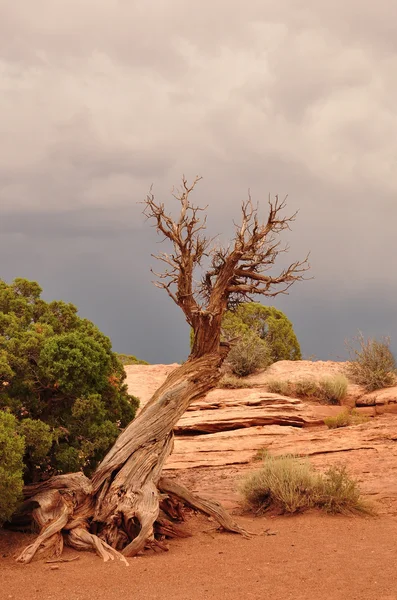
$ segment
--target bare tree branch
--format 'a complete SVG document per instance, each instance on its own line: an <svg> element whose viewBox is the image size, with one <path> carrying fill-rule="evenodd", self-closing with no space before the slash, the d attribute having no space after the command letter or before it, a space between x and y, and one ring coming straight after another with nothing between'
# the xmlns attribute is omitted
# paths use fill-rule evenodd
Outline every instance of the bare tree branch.
<svg viewBox="0 0 397 600"><path fill-rule="evenodd" d="M166 266L164 272L156 274L156 286L162 288L182 310L194 330L194 345L188 361L171 372L140 413L124 430L97 469L91 482L81 473L55 476L46 482L32 486L26 495L34 509L33 515L42 530L38 539L26 548L17 560L28 563L40 548L61 553L64 536L69 545L78 549L94 549L106 560L117 557L125 561L125 556L134 556L148 546L165 548L162 539L166 531L176 534L173 522L176 515L181 514L180 501L218 520L224 529L246 535L244 531L229 517L219 504L194 496L188 490L159 478L165 462L172 451L174 426L191 404L215 387L221 376L221 367L228 351L228 343L220 340L223 315L226 309L258 294L269 297L286 292L297 281L303 279L308 266L307 259L293 262L287 267L273 271L280 253L288 251L288 247L280 245L279 235L288 228L296 216L284 217L285 201L269 200L268 217L262 224L250 196L242 205L241 222L235 225L234 237L229 247L216 247L203 233L206 225L205 210L191 203L190 197L200 178L196 178L190 186L183 176L181 189L173 193L179 204L179 215L176 220L166 213L164 205L156 202L152 192L146 197L144 213L154 224L158 232L172 243L172 252L159 254L157 258ZM198 289L194 282L194 269L203 266L204 256L211 262ZM94 523L95 534L89 530Z"/></svg>
<svg viewBox="0 0 397 600"><path fill-rule="evenodd" d="M201 219L201 213L205 212L206 208L198 207L191 203L190 196L201 177L196 177L191 185L188 184L187 179L183 176L181 189L173 190L172 194L180 205L179 217L175 220L165 212L164 204L156 202L152 191L146 198L144 202L145 206L144 213L147 218L155 221L154 225L159 233L163 234L173 245L173 250L171 254L161 253L155 257L172 268L156 276L160 279L168 279L168 283L157 282L157 286L165 289L170 296L184 311L187 320L192 326L199 309L198 299L195 294L193 277L195 268L200 265L203 258L207 253L211 240L202 234L206 227L206 215Z"/></svg>
<svg viewBox="0 0 397 600"><path fill-rule="evenodd" d="M256 295L271 297L286 293L295 282L303 280L305 272L309 269L308 256L303 260L294 262L274 274L274 267L280 254L288 252L289 246L281 246L280 233L289 229L297 214L285 217L286 199L280 200L277 195L273 201L269 196L267 219L262 223L259 219L259 207L253 203L250 194L247 201L242 203L240 224L235 224L235 233L231 245L225 248L212 246L213 240L203 235L206 225L206 216L199 218L206 209L191 204L190 196L201 177L196 177L191 186L183 176L181 188L172 194L180 205L179 217L175 220L165 212L164 204L157 203L152 192L146 197L144 214L155 221L154 225L159 233L163 234L173 245L173 253L161 253L155 257L171 268L158 275L157 287L165 289L174 302L182 308L189 323L194 329L196 336L198 331L205 326L208 330L202 348L196 352L195 357L219 346L221 319L225 310L243 301L251 300ZM198 286L194 285L194 270L202 265L203 258L210 256L210 268L204 273Z"/></svg>

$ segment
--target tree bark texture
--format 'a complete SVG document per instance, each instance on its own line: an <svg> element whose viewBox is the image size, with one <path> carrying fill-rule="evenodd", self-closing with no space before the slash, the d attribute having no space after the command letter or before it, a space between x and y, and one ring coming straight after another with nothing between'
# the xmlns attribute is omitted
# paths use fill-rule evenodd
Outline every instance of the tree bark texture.
<svg viewBox="0 0 397 600"><path fill-rule="evenodd" d="M216 385L220 377L221 355L217 353L188 361L171 373L137 417L123 432L97 469L91 481L81 473L53 477L50 481L25 487L26 505L40 529L38 539L23 551L16 560L25 563L30 562L37 553L59 557L62 552L64 543L77 549L92 549L106 561L118 558L126 562L126 557L131 557L148 547L166 549L164 538L180 537L186 535L177 523L183 520L184 507L188 506L211 516L226 530L246 534L218 503L195 496L185 488L168 479L160 478L164 465L173 448L173 428L191 403L203 396Z"/></svg>
<svg viewBox="0 0 397 600"><path fill-rule="evenodd" d="M296 216L283 216L286 201L269 200L267 219L261 223L251 198L242 203L241 225L236 225L234 237L231 244L222 248L204 235L206 216L200 217L206 210L191 203L190 196L200 178L196 178L191 186L183 176L181 190L173 194L180 206L179 217L175 219L166 213L164 203L158 203L152 193L146 197L144 213L171 247L171 252L156 256L165 266L165 271L157 275L156 285L166 291L171 299L180 307L194 332L193 349L188 361L170 374L138 416L119 437L96 471L91 481L81 474L62 475L42 484L26 487L26 508L41 529L37 541L24 550L17 560L28 562L39 552L53 551L58 556L62 551L64 542L78 549L93 549L105 560L134 556L148 546L165 548L164 538L184 535L176 523L183 518L183 506L187 505L215 518L225 530L246 534L218 504L195 496L174 482L161 478L163 467L173 448L173 428L190 404L215 387L220 377L220 369L228 348L220 342L222 318L226 310L256 295L271 297L287 292L293 283L301 280L308 267L307 259L294 262L277 272L272 269L280 253L288 251L288 247L280 246L280 234L289 228ZM204 258L209 258L209 268L198 281L194 270L202 268Z"/></svg>

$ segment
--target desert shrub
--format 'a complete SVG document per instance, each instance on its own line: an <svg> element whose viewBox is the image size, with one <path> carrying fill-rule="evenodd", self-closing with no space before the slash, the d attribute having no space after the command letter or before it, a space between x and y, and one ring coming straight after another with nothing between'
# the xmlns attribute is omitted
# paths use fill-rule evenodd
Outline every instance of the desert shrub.
<svg viewBox="0 0 397 600"><path fill-rule="evenodd" d="M118 359L124 366L129 365L148 365L149 363L143 360L139 359L133 355L129 355L120 353L115 353Z"/></svg>
<svg viewBox="0 0 397 600"><path fill-rule="evenodd" d="M347 472L345 466L330 467L323 475L318 476L317 486L314 490L313 497L313 503L314 507L319 508L329 513L335 514L339 513L343 514L366 513L371 513L372 510L368 503L362 499L360 490L357 481L351 478Z"/></svg>
<svg viewBox="0 0 397 600"><path fill-rule="evenodd" d="M360 333L353 341L353 343L349 342L347 344L351 359L347 366L347 374L354 382L365 387L367 391L372 391L383 388L393 386L396 381L396 375L397 371L395 358L390 349L390 342L389 338L384 338L380 341L371 338L367 339Z"/></svg>
<svg viewBox="0 0 397 600"><path fill-rule="evenodd" d="M297 397L320 397L320 389L319 385L316 380L306 379L302 379L295 382L294 389L295 393Z"/></svg>
<svg viewBox="0 0 397 600"><path fill-rule="evenodd" d="M231 349L228 356L227 363L234 375L241 377L249 375L261 368L265 368L270 365L272 361L270 349L267 343L259 338L254 332L246 332L241 338Z"/></svg>
<svg viewBox="0 0 397 600"><path fill-rule="evenodd" d="M252 458L253 461L262 461L269 456L269 450L266 448L260 448L255 454Z"/></svg>
<svg viewBox="0 0 397 600"><path fill-rule="evenodd" d="M308 507L308 498L307 493L313 483L313 471L307 460L300 460L293 456L288 455L279 457L272 456L267 453L264 457L260 470L248 475L243 482L240 489L248 505L258 512L274 508L282 512L292 513Z"/></svg>
<svg viewBox="0 0 397 600"><path fill-rule="evenodd" d="M16 417L21 434L26 438L25 465L25 481L30 482L55 473L84 469L89 475L116 439L121 430L133 419L138 403L137 399L128 394L123 366L111 349L111 342L93 323L78 316L76 306L59 301L47 303L40 298L41 290L37 283L17 278L11 285L0 280L0 409L6 409Z"/></svg>
<svg viewBox="0 0 397 600"><path fill-rule="evenodd" d="M238 335L242 335L250 331L256 333L260 338L268 343L270 350L272 362L283 360L301 360L301 352L299 344L291 322L282 311L275 308L252 302L240 304L235 311L227 311L223 318L222 325L223 335L227 340Z"/></svg>
<svg viewBox="0 0 397 600"><path fill-rule="evenodd" d="M1 458L0 467L0 526L12 516L22 495L23 481L23 471L24 467L23 460L25 445L23 436L19 435L17 431L17 420L13 415L7 412L0 410L0 454Z"/></svg>
<svg viewBox="0 0 397 600"><path fill-rule="evenodd" d="M369 418L365 415L360 415L354 410L350 412L346 410L333 417L328 417L324 419L324 424L330 429L334 429L348 426L352 425L356 425L368 422Z"/></svg>
<svg viewBox="0 0 397 600"><path fill-rule="evenodd" d="M348 384L347 378L343 375L338 375L331 377L325 378L319 381L312 379L303 379L299 380L294 383L288 382L276 382L276 388L279 383L284 395L295 396L301 398L316 398L328 404L339 404L342 399L346 396Z"/></svg>
<svg viewBox="0 0 397 600"><path fill-rule="evenodd" d="M347 378L343 374L339 374L332 377L322 379L319 383L319 395L322 400L329 404L340 404L340 401L347 395L348 382Z"/></svg>
<svg viewBox="0 0 397 600"><path fill-rule="evenodd" d="M219 382L218 387L221 388L234 389L245 388L249 388L253 385L234 375L225 374Z"/></svg>
<svg viewBox="0 0 397 600"><path fill-rule="evenodd" d="M248 507L256 512L263 512L272 508L281 513L294 513L313 508L320 508L328 512L352 513L368 510L365 504L361 499L357 482L351 479L344 468L335 467L330 469L324 474L317 473L307 460L290 455L274 457L266 453L260 469L246 477L241 484L240 490Z"/></svg>
<svg viewBox="0 0 397 600"><path fill-rule="evenodd" d="M269 380L266 384L267 389L270 393L281 394L279 395L289 396L293 392L290 381L277 380L275 379L273 380Z"/></svg>
<svg viewBox="0 0 397 600"><path fill-rule="evenodd" d="M348 410L342 412L335 416L331 416L324 419L324 423L329 429L333 429L340 428L348 426L352 424L352 417Z"/></svg>

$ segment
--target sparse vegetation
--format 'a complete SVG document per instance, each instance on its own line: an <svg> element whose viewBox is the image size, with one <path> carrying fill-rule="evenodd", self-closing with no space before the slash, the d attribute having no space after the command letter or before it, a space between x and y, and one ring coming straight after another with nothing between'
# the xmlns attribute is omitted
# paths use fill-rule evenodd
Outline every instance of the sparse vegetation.
<svg viewBox="0 0 397 600"><path fill-rule="evenodd" d="M253 384L249 383L243 379L234 375L229 374L225 374L219 382L218 387L221 388L233 389L248 388L253 387Z"/></svg>
<svg viewBox="0 0 397 600"><path fill-rule="evenodd" d="M369 514L374 512L369 503L362 499L360 489L357 481L349 476L345 466L335 466L330 468L323 474L317 474L317 489L315 485L313 497L313 506L332 514L358 514L356 513Z"/></svg>
<svg viewBox="0 0 397 600"><path fill-rule="evenodd" d="M264 456L261 468L257 471L248 475L242 483L240 490L248 507L258 513L264 512L271 509L281 513L295 513L314 508L318 508L330 513L350 513L369 512L369 507L361 498L357 482L349 476L344 467L333 467L323 474L316 472L307 460L292 455L272 456L267 453Z"/></svg>
<svg viewBox="0 0 397 600"><path fill-rule="evenodd" d="M397 369L395 357L390 349L390 338L384 338L380 341L372 338L366 339L361 333L351 342L347 342L347 346L349 351L351 360L347 366L347 375L356 383L364 387L368 392L387 387L390 387L396 384L396 379Z"/></svg>
<svg viewBox="0 0 397 600"><path fill-rule="evenodd" d="M343 375L339 374L332 377L325 378L319 381L311 379L302 379L295 382L276 380L268 380L267 385L268 391L272 393L278 393L282 395L301 398L315 398L328 404L340 404L341 400L346 396L348 384L348 379Z"/></svg>
<svg viewBox="0 0 397 600"><path fill-rule="evenodd" d="M120 353L115 353L118 359L124 366L129 365L148 365L149 363L143 360L139 359L133 355L124 354Z"/></svg>
<svg viewBox="0 0 397 600"><path fill-rule="evenodd" d="M347 426L356 425L368 422L369 417L365 415L361 415L354 410L350 411L346 410L333 417L328 417L324 419L325 425L330 429L342 428Z"/></svg>
<svg viewBox="0 0 397 600"><path fill-rule="evenodd" d="M324 424L330 429L334 429L339 428L346 427L352 424L352 417L348 410L342 412L335 416L331 416L324 419Z"/></svg>
<svg viewBox="0 0 397 600"><path fill-rule="evenodd" d="M320 386L319 386L318 382L312 379L301 379L296 382L293 388L294 392L297 397L309 397L320 398L321 392Z"/></svg>
<svg viewBox="0 0 397 600"><path fill-rule="evenodd" d="M339 374L332 377L325 378L319 382L319 395L322 400L329 404L340 404L341 400L347 395L348 382L347 378L343 374Z"/></svg>
<svg viewBox="0 0 397 600"><path fill-rule="evenodd" d="M282 395L287 396L291 395L291 383L288 381L279 380L273 379L275 380L269 380L266 385L267 389L270 393L273 393Z"/></svg>
<svg viewBox="0 0 397 600"><path fill-rule="evenodd" d="M231 349L229 353L227 362L234 375L241 377L249 375L261 368L265 368L271 364L272 360L270 348L267 342L261 339L258 335L253 332L247 332L242 337Z"/></svg>

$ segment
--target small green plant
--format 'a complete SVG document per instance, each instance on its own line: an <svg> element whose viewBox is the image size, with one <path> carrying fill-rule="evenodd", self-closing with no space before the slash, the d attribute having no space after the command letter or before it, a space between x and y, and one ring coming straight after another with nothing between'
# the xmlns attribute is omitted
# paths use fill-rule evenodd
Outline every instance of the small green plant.
<svg viewBox="0 0 397 600"><path fill-rule="evenodd" d="M257 471L248 475L242 482L240 489L246 504L250 509L258 513L273 509L280 513L296 513L312 508L319 508L332 513L345 513L370 512L369 507L361 498L357 482L350 478L344 467L332 467L324 474L316 472L307 460L292 455L272 456L265 452L261 468Z"/></svg>
<svg viewBox="0 0 397 600"><path fill-rule="evenodd" d="M231 349L227 359L227 363L231 369L234 375L241 377L249 375L261 368L265 368L271 364L272 360L270 348L267 342L263 340L255 333L251 332L246 332L241 338Z"/></svg>
<svg viewBox="0 0 397 600"><path fill-rule="evenodd" d="M367 339L360 333L352 342L346 343L351 359L347 367L347 374L354 382L366 388L367 391L372 391L395 385L397 370L395 358L390 349L390 338L384 338L380 341L371 338Z"/></svg>
<svg viewBox="0 0 397 600"><path fill-rule="evenodd" d="M143 360L137 358L136 356L119 353L115 353L118 359L124 366L131 365L148 365L149 363Z"/></svg>
<svg viewBox="0 0 397 600"><path fill-rule="evenodd" d="M288 381L279 380L273 379L275 380L269 380L266 385L267 389L270 393L273 393L282 395L287 396L291 395L291 383Z"/></svg>
<svg viewBox="0 0 397 600"><path fill-rule="evenodd" d="M317 484L312 499L314 507L321 509L328 513L337 514L337 513L346 514L364 513L371 514L373 510L368 503L361 498L361 493L357 481L351 478L347 472L345 466L335 466L330 468L322 475L318 475Z"/></svg>
<svg viewBox="0 0 397 600"><path fill-rule="evenodd" d="M324 419L324 423L329 429L333 429L340 428L348 426L352 424L352 417L350 413L346 410L333 417L328 417Z"/></svg>
<svg viewBox="0 0 397 600"><path fill-rule="evenodd" d="M347 392L348 384L348 380L344 375L340 374L333 377L326 378L320 381L319 386L319 395L322 400L329 404L340 404L341 400L346 396Z"/></svg>
<svg viewBox="0 0 397 600"><path fill-rule="evenodd" d="M254 386L243 379L236 376L235 375L225 374L221 379L218 384L219 389L220 388L233 389L250 388Z"/></svg>
<svg viewBox="0 0 397 600"><path fill-rule="evenodd" d="M353 410L350 412L346 410L340 413L334 417L328 417L324 419L324 424L330 429L334 429L348 426L361 424L369 421L369 417L365 415L361 415L357 413L357 411Z"/></svg>

